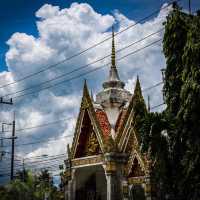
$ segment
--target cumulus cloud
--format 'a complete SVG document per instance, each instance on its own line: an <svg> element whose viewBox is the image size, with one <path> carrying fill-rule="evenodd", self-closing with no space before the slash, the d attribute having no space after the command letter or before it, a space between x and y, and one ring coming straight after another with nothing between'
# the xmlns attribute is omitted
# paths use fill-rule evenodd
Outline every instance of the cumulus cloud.
<svg viewBox="0 0 200 200"><path fill-rule="evenodd" d="M0 72L0 85L18 80L22 77L52 65L103 40L109 36L111 27L117 23L118 27L115 31L121 31L125 28L135 23L134 19L129 19L119 11L115 11L113 16L108 14L104 15L96 12L89 4L83 3L72 3L69 8L60 9L59 7L46 4L36 12L37 22L38 37L24 33L14 33L7 42L9 49L6 55L6 61L9 72ZM64 118L72 118L65 122L61 122L48 127L33 129L22 134L17 141L18 144L38 140L47 140L47 143L39 143L35 145L18 147L16 153L25 156L31 156L43 154L43 153L51 155L66 152L66 144L71 142L71 138L57 140L53 143L48 143L48 139L55 139L63 136L72 135L81 98L82 92L83 79L77 79L43 91L22 98L16 99L15 107L17 124L18 128L33 126L58 120ZM125 81L127 89L133 92L136 75L140 76L142 88L148 87L160 81L161 77L160 69L165 67L165 61L161 51L162 50L161 43L155 45L117 62L117 66L119 70L121 79ZM32 86L55 77L89 63L111 53L111 41L107 41L101 45L81 55L48 70L40 74L13 85L0 89L1 94L6 94ZM164 9L156 16L116 36L116 51L162 28L162 24L168 12L168 9ZM108 68L83 77L88 79L89 85L96 93L100 89L102 81L106 79L108 74ZM162 38L163 33L159 33L121 52L116 55L117 59L154 41ZM150 90L144 94L145 98L150 94L152 106L162 102L161 87ZM45 86L50 86L57 82L102 65L110 61L110 57L81 71L49 83ZM2 120L9 120L9 112L7 108L3 108ZM41 86L35 89L42 89L44 86Z"/></svg>

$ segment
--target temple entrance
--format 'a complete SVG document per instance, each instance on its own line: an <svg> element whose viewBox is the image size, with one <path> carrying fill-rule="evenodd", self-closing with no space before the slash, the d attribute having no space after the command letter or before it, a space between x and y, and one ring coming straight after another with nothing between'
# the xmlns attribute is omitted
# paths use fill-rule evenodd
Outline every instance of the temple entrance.
<svg viewBox="0 0 200 200"><path fill-rule="evenodd" d="M102 166L98 165L99 166L93 166L83 167L76 170L75 175L75 184L76 188L75 193L75 199L78 200L106 200L106 184L107 186L105 174L104 170Z"/></svg>
<svg viewBox="0 0 200 200"><path fill-rule="evenodd" d="M130 192L130 200L145 200L145 192L143 186L138 184L139 185L133 185Z"/></svg>

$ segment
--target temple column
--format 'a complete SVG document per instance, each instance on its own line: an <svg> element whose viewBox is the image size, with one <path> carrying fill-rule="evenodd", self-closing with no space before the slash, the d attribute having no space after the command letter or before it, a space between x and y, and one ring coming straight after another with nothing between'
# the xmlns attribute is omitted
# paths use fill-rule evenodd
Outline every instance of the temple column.
<svg viewBox="0 0 200 200"><path fill-rule="evenodd" d="M144 186L146 200L152 200L151 195L152 197L151 192L151 180L150 176L147 176L145 179L145 188Z"/></svg>
<svg viewBox="0 0 200 200"><path fill-rule="evenodd" d="M71 166L71 161L72 160L69 159L65 160L66 169L64 173L65 181L65 200L75 200L76 185L75 184L75 169L72 169Z"/></svg>
<svg viewBox="0 0 200 200"><path fill-rule="evenodd" d="M69 192L70 190L69 195L69 200L75 200L76 196L76 184L75 173L75 169L72 169L71 174L71 179L69 183Z"/></svg>
<svg viewBox="0 0 200 200"><path fill-rule="evenodd" d="M106 163L105 168L107 184L107 200L120 200L119 197L119 191L117 191L117 164L115 158L114 153L107 153L105 156Z"/></svg>
<svg viewBox="0 0 200 200"><path fill-rule="evenodd" d="M128 191L128 185L126 181L123 181L123 166L125 157L124 154L119 153L115 153L111 152L112 153L106 153L105 156L105 168L107 183L107 200L124 200L128 199L127 195L124 195L124 192L127 193L122 190L127 188Z"/></svg>
<svg viewBox="0 0 200 200"><path fill-rule="evenodd" d="M122 182L122 186L123 196L123 200L128 200L129 198L129 189L128 182L126 178L124 178Z"/></svg>
<svg viewBox="0 0 200 200"><path fill-rule="evenodd" d="M145 188L145 194L146 200L155 200L156 198L156 192L155 183L152 177L150 175L146 177L145 181L145 185L144 190Z"/></svg>

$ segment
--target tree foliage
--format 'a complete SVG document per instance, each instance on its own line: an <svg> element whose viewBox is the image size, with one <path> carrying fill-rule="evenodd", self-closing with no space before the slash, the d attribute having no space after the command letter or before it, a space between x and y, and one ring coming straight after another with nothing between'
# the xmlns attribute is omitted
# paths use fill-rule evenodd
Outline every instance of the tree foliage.
<svg viewBox="0 0 200 200"><path fill-rule="evenodd" d="M174 164L173 169L173 188L174 196L180 199L197 199L200 195L200 175L198 172L198 167L200 163L200 131L199 127L200 119L200 17L197 15L189 15L182 12L176 7L168 17L165 26L165 34L163 44L163 50L166 58L167 64L164 89L165 87L165 94L167 106L166 113L168 117L170 116L175 122L175 127L170 137L171 159Z"/></svg>
<svg viewBox="0 0 200 200"><path fill-rule="evenodd" d="M54 200L60 200L64 199L63 193L57 190L57 189L53 184L52 178L49 173L48 170L42 170L39 175L34 175L31 173L26 171L26 173L22 172L19 172L20 176L10 183L4 187L0 187L0 200L44 200L46 194L47 196L48 194L49 199ZM26 174L26 178L24 178L24 174Z"/></svg>
<svg viewBox="0 0 200 200"><path fill-rule="evenodd" d="M141 148L144 152L148 152L152 159L156 161L154 168L155 176L158 187L158 199L180 199L193 200L200 199L200 174L198 169L200 165L200 131L199 127L200 121L200 15L190 15L183 12L178 6L174 4L174 8L167 17L165 24L165 32L163 42L163 50L166 60L166 66L164 86L164 95L167 108L161 113L147 113L142 120L139 131L142 139Z"/></svg>

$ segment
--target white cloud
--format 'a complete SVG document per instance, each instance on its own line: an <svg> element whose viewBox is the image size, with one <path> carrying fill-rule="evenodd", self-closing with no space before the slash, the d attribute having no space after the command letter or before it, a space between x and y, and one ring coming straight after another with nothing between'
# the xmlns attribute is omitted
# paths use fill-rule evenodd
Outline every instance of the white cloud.
<svg viewBox="0 0 200 200"><path fill-rule="evenodd" d="M98 14L89 4L83 4L73 3L69 8L61 9L57 6L46 4L36 12L37 20L38 37L24 33L14 33L8 41L9 49L6 55L6 61L9 72L0 72L0 85L17 80L24 76L37 71L60 61L106 38L111 34L108 31L116 21L119 27L117 31L121 31L126 27L136 22L126 17L119 11L115 12L114 16ZM18 128L38 125L39 124L51 122L63 118L68 118L77 116L82 93L83 79L78 79L30 96L26 96L21 99L17 99L15 106ZM127 83L126 88L133 92L136 75L140 76L142 88L145 88L159 82L161 79L160 69L165 66L165 61L161 51L162 47L158 44L120 61L116 63L120 73L120 77ZM5 94L28 87L70 71L80 66L88 63L111 53L111 41L107 41L101 45L73 59L32 78L26 80L21 83L0 90L1 94ZM116 49L119 49L152 33L162 28L162 24L168 11L163 9L157 16L126 31L116 37ZM36 139L42 140L56 138L72 134L75 122L74 118L66 122L62 122L42 129L34 129L24 134L18 143L22 143ZM49 143L30 146L24 146L17 149L17 153L24 155L37 155L46 153L51 154L62 153L66 151L66 142L71 142L71 137L68 141L64 139ZM89 85L95 92L101 88L102 81L106 79L108 74L107 70L102 70L92 74L88 75ZM117 55L117 58L140 48L158 39L162 38L162 34L157 34L138 44L133 46ZM145 99L149 93L151 96L152 106L161 103L161 88L157 88L151 90L144 94ZM94 64L87 69L102 65L102 63L109 62L110 58L98 64ZM3 115L8 120L8 112L5 108ZM71 78L71 74L65 78ZM46 85L54 84L52 82Z"/></svg>

